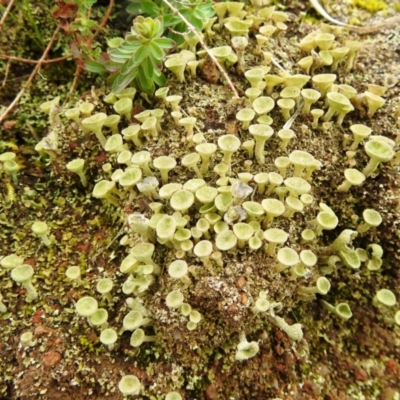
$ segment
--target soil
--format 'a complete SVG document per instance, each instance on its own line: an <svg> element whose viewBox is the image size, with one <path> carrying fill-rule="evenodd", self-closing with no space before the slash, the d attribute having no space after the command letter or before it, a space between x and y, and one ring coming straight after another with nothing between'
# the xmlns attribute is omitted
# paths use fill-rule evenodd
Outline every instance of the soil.
<svg viewBox="0 0 400 400"><path fill-rule="evenodd" d="M290 233L286 245L298 251L309 249L316 253L319 261L307 278L290 279L290 273L275 273L276 260L261 250L250 252L247 248L223 253L223 265L204 266L198 258L187 254L183 257L191 267L189 288L169 277L167 267L175 258L175 251L157 242L153 259L161 268L161 273L141 298L154 321L145 330L147 336L157 335L157 340L135 348L130 345L131 331L120 332L116 348L110 350L99 341L100 331L75 312L75 304L83 296L94 296L109 313L108 324L119 331L124 317L129 311L121 288L127 277L118 269L131 248L140 242L140 237L129 231L126 218L134 212L152 218L151 199L141 194L135 198L126 195L120 208L91 196L95 182L109 178L101 166L109 161L114 171L119 167L115 156L104 151L93 134L83 132L60 113L60 123L50 127L36 106L49 98L36 99L29 112L34 134L31 138L18 113L31 107L26 100L1 127L0 152L15 151L20 168L16 184L4 171L0 176L0 258L15 252L34 268L33 284L39 292L38 300L26 303L26 290L13 281L8 270L0 269L0 289L7 311L0 316L0 398L7 400L44 399L123 399L117 385L123 375L135 374L143 386L139 399L164 399L167 393L176 390L186 400L203 399L305 399L343 400L358 399L396 400L400 395L400 327L388 321L400 307L375 306L372 299L378 290L386 287L400 299L399 165L393 161L381 164L377 173L366 179L365 183L346 192L337 191L347 167L364 168L369 160L361 145L353 159L348 157L345 143L351 124L367 124L374 133L396 141L397 153L400 134L399 110L400 40L397 25L375 33L361 36L344 30L336 40L341 43L349 39L362 41L363 47L351 72L339 67L337 82L353 86L360 94L371 84L387 86L384 106L369 119L365 108L349 113L340 127L333 120L313 129L311 116L298 116L291 125L297 136L283 150L276 132L265 146L265 162L261 167L253 159L249 172L278 172L273 162L277 156L288 156L294 149L307 151L323 164L313 174L311 179L313 203L290 218L277 218L273 226ZM179 105L183 114L197 117L195 133L202 132L207 142L216 144L220 136L229 133L244 141L252 138L236 119L235 114L248 103L243 93L250 85L231 65L227 71L242 99L235 100L229 87L209 66L194 79L186 73L186 83L181 83L167 70L169 93L183 96ZM383 221L379 226L359 235L353 242L354 247L366 249L372 243L380 244L384 252L382 268L377 271L369 271L364 262L358 270L342 266L327 275L332 287L327 295L301 296L299 288L314 285L317 277L323 274L330 245L343 229L357 229L365 208L373 208L381 214ZM280 5L288 14L287 31L272 38L268 48L280 65L291 73L302 73L296 63L302 56L297 44L306 34L321 27L321 21L307 3L284 1ZM184 140L185 130L175 124L162 100L150 97L149 102L137 95L130 123L138 123L134 116L144 109L166 108L161 134L157 140L146 140L140 150L148 150L153 158L163 155L173 156L179 163L169 174L170 182L184 183L196 175L179 162L184 155L194 151ZM293 341L268 318L250 311L261 290L268 292L268 298L283 304L280 315L290 324L302 323L304 336L300 341ZM316 216L321 202L331 207L340 220L335 230L326 231L313 242L304 244L300 234ZM363 24L374 24L396 13L391 3L386 13L371 14L340 1L330 5L330 14L344 21L357 19ZM178 288L185 292L185 301L202 314L203 319L193 331L186 329L187 318L165 306L165 295ZM85 93L82 85L79 100L93 103L97 112L113 113L113 108L102 100L109 90L98 85ZM244 332L248 341L257 341L260 348L256 356L244 361L235 360L239 335ZM34 150L35 144L52 130L58 131L59 143L55 158ZM64 165L77 157L84 158L89 187L83 188L77 175L69 172ZM31 231L32 222L37 220L48 222L53 244L48 248ZM324 309L323 300L331 304L348 303L353 315L345 321ZM259 65L255 36L251 33L245 55L246 70ZM104 277L112 278L114 283L111 305L96 291L97 280ZM232 178L246 169L247 152L240 148L233 157ZM221 31L207 42L209 48L229 43L229 32ZM73 283L64 274L71 265L80 266L83 283ZM273 130L278 133L285 122L276 106L271 113ZM20 343L21 333L32 332L34 345L23 347ZM217 175L210 171L204 179L211 185L216 185ZM191 208L189 214L191 225L199 218L198 210ZM43 85L36 80L31 88L44 94ZM0 100L4 106L11 100L8 89ZM265 196L255 193L252 200L261 201ZM270 74L279 74L279 69L272 64ZM317 73L330 73L328 67L318 69ZM223 155L218 151L214 162L219 163ZM164 212L173 213L165 201ZM132 153L138 150L129 143ZM326 109L321 100L317 106Z"/></svg>

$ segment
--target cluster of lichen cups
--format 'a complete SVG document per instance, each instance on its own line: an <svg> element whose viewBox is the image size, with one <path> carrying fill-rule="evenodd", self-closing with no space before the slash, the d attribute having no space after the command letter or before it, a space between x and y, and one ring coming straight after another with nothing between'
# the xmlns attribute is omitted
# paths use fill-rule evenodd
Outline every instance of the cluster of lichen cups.
<svg viewBox="0 0 400 400"><path fill-rule="evenodd" d="M12 280L24 288L26 295L25 300L29 303L38 299L38 292L31 282L34 274L34 268L28 264L24 264L24 258L15 254L11 254L0 259L0 265L3 269L12 271L10 275ZM32 224L31 229L33 234L41 239L41 243L47 247L51 246L54 239L53 236L48 236L50 229L45 221L36 221ZM4 299L0 293L0 313L6 313L8 309L2 301Z"/></svg>
<svg viewBox="0 0 400 400"><path fill-rule="evenodd" d="M130 246L134 237L140 237L142 243L132 246L119 271L129 276L122 287L123 293L140 298L155 281L161 269L152 259L156 244L169 248L176 258L168 267L169 278L177 281L177 288L170 291L165 299L166 306L187 318L187 330L194 330L204 317L185 301L184 293L191 284L190 274L195 276L194 266L189 266L184 259L195 257L200 260L205 268L212 269L214 265L223 266L224 253L237 250L262 251L276 259L276 273L290 270L290 279L306 277L317 264L317 256L310 250L296 251L284 245L289 235L281 229L272 227L274 218L290 218L312 204L312 173L322 165L308 152L296 150L275 160L276 172L261 172L253 174L247 170L238 173L236 178L232 176L232 159L241 148L245 150L248 160L255 159L259 165L264 165L266 142L273 136L272 119L268 114L274 109L275 101L269 96L258 96L251 102L251 106L236 113L243 132L248 131L253 139L242 142L237 136L230 134L221 135L216 143L207 142L202 133L194 133L195 117L180 118L179 102L182 96L167 96L169 88L161 88L155 94L163 104L158 109L146 110L134 117L143 124L133 124L106 139L102 131L107 115L102 113L96 123L89 125L83 120L83 125L98 136L101 145L110 155L110 161L127 167L114 170L104 169L110 179L102 179L95 184L92 195L118 207L140 196L146 197L153 213L150 219L140 213L128 215L127 220L130 231L119 243ZM87 295L77 303L77 313L88 318L90 324L104 328L99 339L112 350L120 332L132 331L131 344L136 347L145 341L155 341L157 336L147 336L142 327L152 324L152 318L137 298L128 298L128 305L133 309L124 317L123 328L119 332L105 325L106 310L97 308L97 300ZM196 176L183 183L169 182L169 174L178 164L172 156L160 156L153 159L148 151L139 150L143 143L157 139L162 134L161 125L168 109L177 127L184 126L186 134L182 137L189 152L181 159L181 164ZM350 242L358 232L346 230L331 246L338 254L328 261L328 265L337 267L339 262L351 268L360 268L360 259L376 266L381 259L373 263L362 249L353 249ZM284 73L279 83L285 87L280 93L283 100L286 92L303 96L302 114L310 113L310 105L321 97L321 93L314 89L300 89L310 79L303 76ZM323 231L335 229L339 219L326 204L321 203L316 217L302 233L303 242L314 241ZM296 341L302 337L300 324L289 325L274 313L274 309L281 304L266 299L265 293L260 293L250 311L255 314L267 312L273 322ZM361 184L377 167L376 161L371 161L362 173L354 169L345 170L346 181L337 190L348 190L353 185ZM330 283L326 277L320 276L313 287L303 287L298 291L306 297L318 293L323 295L329 291ZM254 355L258 348L256 342L247 342L243 331L235 358L242 360ZM348 150L355 152L360 142L371 134L371 130L363 125L352 125L350 129L355 137ZM365 222L356 229L362 233L381 222L379 212L367 210L363 213ZM78 159L70 162L66 167L79 175L83 187L88 185L83 170L83 160ZM393 144L384 138L374 136L365 146L371 143L392 155ZM280 149L284 151L295 134L290 128L283 128L277 133L281 141ZM347 319L351 314L347 304L340 304L335 307L325 303L326 308ZM251 85L262 93L264 69L261 78L245 73ZM125 92L118 94L124 101L123 113L131 111L134 92L130 89L130 96L124 97ZM329 101L330 91L325 89L329 107L323 119L328 121L337 111ZM111 94L105 98L119 113L117 95ZM387 161L391 157L374 156L373 151L366 152L372 160ZM282 110L283 119L287 121L291 118L289 109L287 116ZM261 198L260 202L248 199L255 194ZM111 131L116 133L119 119L114 117L116 124ZM362 175L356 183L351 176ZM251 124L256 115L258 124ZM292 98L293 106L300 101ZM201 217L193 219L193 213ZM96 323L98 317L104 322Z"/></svg>
<svg viewBox="0 0 400 400"><path fill-rule="evenodd" d="M20 168L19 164L16 160L16 154L13 152L7 152L0 154L0 177L3 172L9 175L14 185L16 185L18 182L17 174Z"/></svg>
<svg viewBox="0 0 400 400"><path fill-rule="evenodd" d="M358 270L363 262L371 272L380 270L383 252L379 245L372 243L366 249L354 248L352 242L356 236L378 226L382 220L378 212L372 209L363 210L363 221L354 229L344 229L329 247L329 257L320 259L310 248L299 251L285 245L290 234L277 227L276 223L317 207L316 215L301 231L302 244L316 244L324 231L336 229L340 220L326 203L314 204L312 174L323 164L306 151L294 150L284 156L277 157L268 172L257 172L257 165L265 166L266 154L276 150L267 144L274 135L279 138L279 150L284 152L297 135L291 127L298 114L309 119L312 129L319 129L336 117L336 125L342 125L346 115L356 109L371 117L384 103L384 88L371 86L361 95L349 85L335 84L337 68L352 69L360 46L358 42L347 41L342 45L334 38L340 29L326 26L302 39L298 47L306 54L298 63L304 74L283 71L277 75L269 74L274 57L265 49L271 38L285 31L287 15L270 6L256 11L254 15L243 10L244 3L226 2L214 5L218 17L206 21L205 36L212 37L215 31L226 29L231 36L232 47L227 45L211 49L212 53L225 68L234 65L250 84L245 93L247 102L236 115L241 131L241 138L228 133L209 141L196 126L197 119L186 114L179 106L182 96L170 95L167 87L157 89L154 100L159 107L136 114L135 119L140 123L131 124L131 114L137 89L129 88L119 93L110 93L102 100L116 112L108 116L104 111L96 112L93 104L84 102L64 112L64 116L86 134L93 133L109 156L91 192L94 197L119 208L139 197L145 198L151 210L151 216L135 213L127 216L128 231L119 243L127 248L128 254L120 265L120 272L127 276L122 288L129 311L123 318L122 327L116 328L108 327L108 310L98 307L98 300L91 296L84 296L76 304L76 312L95 328L100 330L100 340L109 350L113 350L124 330L132 332L130 342L133 347L160 339L158 334L146 336L146 330L153 325L155 317L146 306L146 293L162 274L167 273L171 289L164 299L167 311L181 320L189 331L196 330L206 317L187 301L198 266L213 273L227 266L230 255L239 252L259 252L270 258L275 274L285 274L289 280L302 279L297 292L305 299L313 299L315 294L326 295L332 286L326 276L342 266ZM364 125L354 123L345 136L343 145L350 164L362 142L370 161L361 172L352 167L344 170L344 181L336 190L345 191L359 185L378 170L380 163L391 161L396 143L385 137L371 135L371 129ZM179 162L186 170L186 181L168 181L178 162L173 156L152 157L151 153L140 148L147 142L155 141L164 134L162 127L167 119L174 121L176 129L182 131L182 146L187 152ZM280 328L294 341L301 340L303 336L301 323L290 325L278 314L285 306L260 290L246 305L250 320L264 319ZM205 51L194 52L199 39L187 33L184 49L168 58L164 63L180 83L195 75L204 62ZM250 30L253 25L260 26L256 38L262 65L246 71L244 56ZM247 341L246 336L255 332L250 325L240 332L235 359L246 360L257 354L259 347L258 341ZM84 188L93 185L85 174L84 159L73 159L65 167L78 176ZM126 395L139 394L142 385L135 376L127 375L120 381L119 388ZM97 292L113 307L113 280L104 277L97 283ZM330 304L324 301L325 308L345 320L352 316L348 303ZM384 288L374 298L374 305L393 306L396 302ZM168 250L168 265L159 265L153 260L156 247ZM67 271L67 277L77 285L81 284L80 268L72 265ZM29 279L12 278L26 287L30 302L37 297L28 283ZM245 155L244 169L233 169L232 163L239 153ZM272 115L285 124L275 135ZM59 103L53 102L44 107L55 120L54 105ZM400 311L386 318L400 325ZM53 149L48 150L44 142L37 148L54 156ZM314 74L317 68L331 68L331 73ZM167 399L180 399L179 393L169 393ZM41 237L45 245L49 245L45 231ZM5 312L6 307L0 300L0 311ZM6 258L1 261L3 268L8 268Z"/></svg>

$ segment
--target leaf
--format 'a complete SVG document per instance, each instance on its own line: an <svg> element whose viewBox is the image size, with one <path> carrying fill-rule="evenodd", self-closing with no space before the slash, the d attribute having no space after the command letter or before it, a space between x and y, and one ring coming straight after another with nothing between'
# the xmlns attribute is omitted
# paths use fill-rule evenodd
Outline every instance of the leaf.
<svg viewBox="0 0 400 400"><path fill-rule="evenodd" d="M164 16L164 27L172 27L176 25L181 22L181 19L177 16L174 14L168 14Z"/></svg>
<svg viewBox="0 0 400 400"><path fill-rule="evenodd" d="M192 14L194 18L200 19L200 20L205 18L204 13L203 14L202 10L195 8L197 9L194 9Z"/></svg>
<svg viewBox="0 0 400 400"><path fill-rule="evenodd" d="M141 47L141 45L139 46L133 46L131 47L125 46L118 48L119 52L120 52L120 56L129 58L135 54L139 47Z"/></svg>
<svg viewBox="0 0 400 400"><path fill-rule="evenodd" d="M82 7L86 9L87 10L89 10L92 6L93 5L95 4L97 0L84 0L80 2L80 7Z"/></svg>
<svg viewBox="0 0 400 400"><path fill-rule="evenodd" d="M111 72L115 72L119 70L121 68L121 64L119 63L113 62L115 61L108 60L104 65L107 70L107 71Z"/></svg>
<svg viewBox="0 0 400 400"><path fill-rule="evenodd" d="M138 39L140 40L140 37L147 39L150 39L154 37L155 33L157 30L158 24L158 20L152 20L154 19L148 17L146 18L137 17L134 23L133 28L134 26L134 31L138 33L139 35Z"/></svg>
<svg viewBox="0 0 400 400"><path fill-rule="evenodd" d="M135 59L136 63L140 64L143 60L148 54L148 47L143 45L142 46L138 48L138 49L135 53Z"/></svg>
<svg viewBox="0 0 400 400"><path fill-rule="evenodd" d="M204 18L203 13L198 11L197 8L186 8L186 9L182 11L182 15L193 25L199 30L202 30L203 26L203 22L202 22Z"/></svg>
<svg viewBox="0 0 400 400"><path fill-rule="evenodd" d="M104 65L109 59L109 57L108 53L104 52L101 52L98 57L99 62Z"/></svg>
<svg viewBox="0 0 400 400"><path fill-rule="evenodd" d="M118 47L119 46L123 43L124 43L124 39L119 37L115 37L107 40L107 43L108 47L113 49Z"/></svg>
<svg viewBox="0 0 400 400"><path fill-rule="evenodd" d="M168 35L175 43L178 46L184 42L184 37L181 35L171 32ZM174 29L175 31L180 32L186 32L186 26L182 21L181 23L175 26Z"/></svg>
<svg viewBox="0 0 400 400"><path fill-rule="evenodd" d="M160 10L158 6L152 1L146 0L142 1L135 1L126 8L126 11L131 14L137 15L142 14L146 14L149 16L156 16L160 15Z"/></svg>
<svg viewBox="0 0 400 400"><path fill-rule="evenodd" d="M139 47L143 45L141 41L137 40L133 40L135 41L126 41L117 48L121 50L122 51L129 51L133 52L137 50Z"/></svg>
<svg viewBox="0 0 400 400"><path fill-rule="evenodd" d="M144 74L146 78L151 80L153 76L154 67L150 61L149 58L145 58L142 62L139 67L140 68L142 69Z"/></svg>
<svg viewBox="0 0 400 400"><path fill-rule="evenodd" d="M155 17L159 15L160 15L160 8L155 5L152 1L145 1L143 5L143 13L146 14L151 17Z"/></svg>
<svg viewBox="0 0 400 400"><path fill-rule="evenodd" d="M113 83L112 88L112 92L117 93L118 93L122 90L127 87L132 80L135 79L136 75L137 74L133 73L132 74L125 76L118 74L117 77Z"/></svg>
<svg viewBox="0 0 400 400"><path fill-rule="evenodd" d="M161 71L156 70L153 76L153 79L157 86L161 87L165 86L166 82L166 79L164 75Z"/></svg>
<svg viewBox="0 0 400 400"><path fill-rule="evenodd" d="M154 58L152 54L150 53L147 58L148 61L148 63L149 61L153 68L155 70L161 66L161 61Z"/></svg>
<svg viewBox="0 0 400 400"><path fill-rule="evenodd" d="M122 59L122 60L127 59L131 57L133 52L122 51L118 48L108 52L111 59L116 61Z"/></svg>
<svg viewBox="0 0 400 400"><path fill-rule="evenodd" d="M138 15L142 13L141 3L133 3L133 4L129 4L126 8L126 12L130 13L128 14Z"/></svg>
<svg viewBox="0 0 400 400"><path fill-rule="evenodd" d="M107 72L106 68L100 63L96 61L91 60L87 60L84 64L85 69L88 71L100 74L103 74Z"/></svg>
<svg viewBox="0 0 400 400"><path fill-rule="evenodd" d="M146 92L152 94L153 91L154 93L154 84L152 80L146 77L146 75L142 66L139 66L138 70L138 74L137 79L141 88Z"/></svg>
<svg viewBox="0 0 400 400"><path fill-rule="evenodd" d="M120 71L120 74L126 76L124 75L130 74L136 67L137 69L137 64L133 55L133 57L128 60L122 67Z"/></svg>
<svg viewBox="0 0 400 400"><path fill-rule="evenodd" d="M200 31L203 29L203 22L202 20L197 18L193 16L190 21L194 27Z"/></svg>
<svg viewBox="0 0 400 400"><path fill-rule="evenodd" d="M53 18L57 19L68 20L73 20L75 19L77 15L78 7L76 4L70 3L64 4L66 3L59 3L58 7L52 12L52 14Z"/></svg>
<svg viewBox="0 0 400 400"><path fill-rule="evenodd" d="M206 18L210 18L214 16L215 15L215 11L213 7L212 6L212 1L207 1L207 2L200 5L196 8L199 10L203 13L205 19Z"/></svg>
<svg viewBox="0 0 400 400"><path fill-rule="evenodd" d="M156 59L161 61L164 57L164 53L163 51L158 45L155 41L155 40L149 43L149 49L152 56Z"/></svg>
<svg viewBox="0 0 400 400"><path fill-rule="evenodd" d="M112 87L115 81L118 76L118 74L113 74L107 79L107 83L109 87Z"/></svg>
<svg viewBox="0 0 400 400"><path fill-rule="evenodd" d="M157 38L162 36L164 32L164 26L162 18L159 18L155 20L155 28L156 28L154 32L153 31L153 35L154 39L156 36Z"/></svg>
<svg viewBox="0 0 400 400"><path fill-rule="evenodd" d="M87 28L91 28L95 26L96 25L97 25L95 21L91 20L87 20L86 22L85 20L85 27Z"/></svg>
<svg viewBox="0 0 400 400"><path fill-rule="evenodd" d="M123 64L127 61L128 58L126 57L123 58L119 57L111 57L110 55L110 60L114 62L115 63L122 65Z"/></svg>
<svg viewBox="0 0 400 400"><path fill-rule="evenodd" d="M164 38L157 38L152 41L153 42L157 44L160 48L164 49L168 49L173 47L175 43L174 42L172 39L167 38L163 37Z"/></svg>

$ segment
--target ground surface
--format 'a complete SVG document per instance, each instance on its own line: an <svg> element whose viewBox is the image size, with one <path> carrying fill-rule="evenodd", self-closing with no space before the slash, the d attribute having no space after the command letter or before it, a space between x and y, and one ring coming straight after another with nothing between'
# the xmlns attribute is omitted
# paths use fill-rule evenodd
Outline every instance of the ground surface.
<svg viewBox="0 0 400 400"><path fill-rule="evenodd" d="M391 289L400 299L399 177L399 169L392 163L385 164L378 175L370 178L362 186L344 194L336 191L349 164L343 145L343 137L352 123L366 123L374 133L395 140L400 133L392 114L399 105L400 54L398 26L373 34L361 36L344 32L341 40L352 38L363 42L364 46L351 73L338 72L338 80L362 91L371 83L390 86L385 95L386 103L371 120L358 110L346 116L342 127L327 123L323 129L312 130L310 117L298 117L292 126L298 136L285 151L279 150L279 139L275 135L266 145L266 162L261 168L254 162L251 173L277 171L272 164L276 156L288 154L295 149L308 151L322 163L322 168L313 173L313 205L290 219L280 219L276 226L290 233L288 244L297 250L305 249L299 234L315 216L319 202L326 202L339 217L339 226L309 246L322 258L323 250L344 228L355 229L356 219L366 207L377 209L383 217L383 224L356 239L356 248L377 242L384 248L384 264L380 271L371 272L363 265L356 271L343 267L329 277L332 287L325 299L332 304L347 301L354 316L345 322L323 309L320 295L304 302L296 291L303 282L288 280L286 275L275 274L265 267L275 262L260 252L241 251L224 255L224 269L192 276L195 286L188 293L190 301L205 317L196 330L189 333L176 314L168 312L163 300L173 285L164 270L144 300L157 321L147 334L158 333L161 340L133 349L129 344L130 332L121 333L117 349L109 352L98 340L99 332L76 315L74 303L84 295L98 296L94 288L99 277L112 277L116 284L112 307L101 301L108 310L110 326L120 327L127 308L120 287L125 280L118 267L128 252L125 246L118 245L127 215L136 211L151 216L147 198L142 196L118 209L93 198L90 193L94 182L103 176L102 163L116 161L101 149L93 135L84 135L64 119L60 128L60 152L54 161L37 155L34 140L26 140L26 126L10 124L2 128L2 151L14 150L22 167L16 186L5 174L1 174L0 191L3 195L0 205L0 257L16 252L35 268L34 284L39 292L39 300L25 303L25 291L11 280L9 271L0 270L0 290L8 310L0 319L0 399L122 399L117 386L122 374L136 374L145 388L139 398L161 398L169 391L178 390L185 399L372 399L389 400L398 398L400 383L400 328L383 321L388 312L372 306L372 296L381 288ZM251 137L235 122L235 115L244 105L233 101L231 90L220 81L212 83L203 75L180 84L169 74L170 92L182 95L181 110L198 118L198 130L204 132L207 141L215 143L220 135L231 133L247 140ZM277 61L292 73L299 72L295 64L301 56L296 44L310 31L319 28L297 18L300 11L310 11L309 5L287 2L288 31L272 41L270 49ZM266 289L286 305L281 315L290 323L301 322L305 338L296 343L272 324L251 316L246 309L259 290ZM163 133L158 141L147 141L143 147L154 156L171 155L179 160L189 150L180 140L183 131L168 116L163 123ZM260 341L260 351L254 358L241 362L234 361L238 335L245 328L248 339ZM365 24L382 21L384 17L349 8L339 2L331 7L332 14L343 20L358 18ZM56 243L49 249L31 234L30 226L34 220L47 220ZM86 160L90 187L84 190L77 177L66 170L65 163L79 156ZM94 96L88 92L81 99L95 103L98 110L113 111L101 101L107 89L98 89ZM64 275L70 265L81 266L83 285L73 285ZM158 244L154 258L163 268L173 259L173 252ZM179 164L170 176L171 181L182 182L194 175ZM251 36L246 61L246 69L257 65L260 59L254 54L255 40ZM19 336L31 330L37 343L33 347L20 348ZM234 157L233 176L242 171L246 153L241 149ZM229 74L242 95L249 84L231 68ZM272 111L274 131L281 129L284 123L278 109ZM144 100L134 112L163 106L157 99L148 104ZM356 167L362 168L369 158L360 150L355 157ZM217 36L208 44L212 47L223 45L227 33ZM210 279L219 279L223 286L221 292L213 291ZM220 306L234 289L232 308ZM188 262L201 269L201 262L194 257L187 257ZM40 138L48 132L42 128L34 133ZM206 180L211 182L216 179L211 173ZM279 72L274 66L271 73Z"/></svg>

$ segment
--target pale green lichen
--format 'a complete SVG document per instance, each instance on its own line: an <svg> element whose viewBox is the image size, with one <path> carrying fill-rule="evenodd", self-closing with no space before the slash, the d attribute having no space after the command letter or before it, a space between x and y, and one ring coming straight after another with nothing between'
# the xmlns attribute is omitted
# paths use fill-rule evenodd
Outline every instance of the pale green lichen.
<svg viewBox="0 0 400 400"><path fill-rule="evenodd" d="M357 191L352 188L345 204L335 188L342 182L346 163L346 146L342 146L341 135L334 122L319 123L297 114L303 107L293 99L295 115L284 115L297 137L280 146L279 134L246 153L239 146L251 137L244 122L238 135L207 127L221 125L206 113L214 107L222 117L238 115L238 110L254 110L232 102L222 86L212 85L202 88L187 85L188 92L178 92L179 86L171 85L172 97L167 98L174 111L197 118L195 128L201 130L200 139L203 143L191 148L192 130L185 143L181 141L183 129L167 107L160 119L162 130L156 134L148 129L138 130L141 139L134 143L124 139L115 154L102 152L93 135L71 130L70 123L63 119L60 129L60 153L64 159L51 161L55 177L60 170L66 201L57 203L59 208L88 218L89 230L98 231L90 240L90 257L79 247L79 257L74 249L82 244L76 234L81 229L67 230L71 218L57 219L51 227L59 238L51 259L62 258L61 277L55 281L57 287L66 285L74 299L65 296L67 290L58 288L61 304L70 306L80 298L90 295L99 300L101 296L93 290L93 284L106 277L113 280L119 300L133 298L125 306L123 301L101 305L110 311L112 327L120 330L124 316L134 312L140 324L128 327L135 332L134 343L139 344L137 336L151 339L150 343L141 343L137 349L129 347L129 335L119 335L118 342L134 368L143 368L149 376L141 390L147 396L158 399L173 389L200 396L214 373L210 360L220 361L223 373L235 369L235 359L241 361L241 369L251 368L252 362L267 354L264 350L271 342L269 337L279 338L284 344L293 339L286 353L299 355L306 344L302 336L315 328L310 323L303 304L315 301L315 293L329 297L326 307L335 313L325 318L348 318L352 314L347 303L355 301L337 278L345 280L364 277L365 269L356 270L364 263L353 244L368 249L377 226L355 238L353 229L358 226ZM62 321L68 323L75 318L69 331L77 353L87 351L106 352L85 323L64 307ZM162 182L160 189L155 185L150 194L135 189L145 178L140 176L139 181L125 186L119 183L123 170L140 169ZM78 156L84 158L88 171L88 190L74 184L65 170L65 163ZM116 162L118 153L129 149L133 157L145 148L150 158L147 173L142 165L134 167ZM205 143L211 144L209 158L202 160L201 177L194 178L191 159L185 158ZM85 278L83 287L73 288L63 278L66 265L78 264ZM94 185L100 181L109 182L111 196L102 203L89 197ZM291 256L289 260L270 246L274 239L266 240L265 233L272 227L283 232L284 240L275 244ZM277 107L268 111L272 126L267 129L268 133L281 131L285 123ZM51 264L49 259L38 257L37 262L45 266L35 275L51 287L52 282L46 269ZM274 85L266 86L277 99L285 83L276 67ZM97 113L110 113L108 102L113 96L107 95L95 101ZM134 103L145 105L150 113L164 104L162 99L150 99L151 104L143 103L137 95ZM265 200L273 200L284 209L269 218ZM344 119L342 129L348 132L347 122L356 120L363 114L362 108ZM368 161L361 145L355 158L361 169ZM166 271L173 262L185 263L184 272ZM261 61L249 51L249 65L244 61L244 71ZM330 77L322 92L330 90L333 80L342 81L339 73ZM308 265L302 256L306 250L319 259L316 267L314 258ZM277 157L286 157L290 163L280 169L274 164ZM284 66L297 74L295 63L300 57L297 49L292 56L294 64ZM368 176L364 186L376 189L374 178ZM260 214L251 215L250 201L259 206ZM180 194L188 194L189 204L182 207ZM384 166L375 171L386 179L388 168ZM158 165L160 161L170 161L166 173ZM82 149L68 145L75 141L86 142ZM282 21L282 12L276 11L274 24ZM248 246L251 238L259 240L260 246ZM323 97L316 105L327 111ZM199 251L201 242L208 242L206 251ZM58 252L57 245L65 245L65 255ZM80 336L79 323L86 328L85 336ZM261 70L267 82L273 74L266 77L268 67ZM140 226L131 216L143 216ZM126 267L126 255L136 259ZM294 188L293 175L303 189ZM7 307L16 299L6 296ZM104 127L102 133L109 137L112 132ZM23 308L26 315L32 314L33 308ZM249 84L243 79L239 84L248 89ZM341 45L341 38L335 39L335 46ZM119 128L126 128L126 121L121 121ZM73 200L74 210L66 209ZM262 79L252 84L261 87ZM285 333L278 334L274 324ZM333 108L329 114L339 117ZM260 174L265 172L266 180L262 181ZM234 397L235 389L227 388ZM107 163L107 173L101 166ZM46 305L42 300L34 305ZM195 166L200 159L194 156ZM48 289L40 288L40 295ZM381 279L377 268L376 279Z"/></svg>
<svg viewBox="0 0 400 400"><path fill-rule="evenodd" d="M381 0L353 0L353 5L357 7L365 10L371 13L375 13L379 11L386 10L388 6L386 2Z"/></svg>

